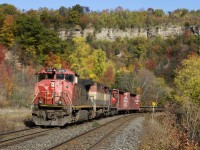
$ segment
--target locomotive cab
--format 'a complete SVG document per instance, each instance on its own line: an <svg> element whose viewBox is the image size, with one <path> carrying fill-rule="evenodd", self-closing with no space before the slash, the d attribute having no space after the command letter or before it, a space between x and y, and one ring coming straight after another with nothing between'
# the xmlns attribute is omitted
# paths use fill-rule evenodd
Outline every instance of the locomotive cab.
<svg viewBox="0 0 200 150"><path fill-rule="evenodd" d="M71 74L56 73L55 71L51 71L53 72L49 72L37 73L36 76L36 80L37 78L36 82L39 82L46 79L50 79L63 80L73 83L77 84L78 82L78 78L76 74L75 75Z"/></svg>

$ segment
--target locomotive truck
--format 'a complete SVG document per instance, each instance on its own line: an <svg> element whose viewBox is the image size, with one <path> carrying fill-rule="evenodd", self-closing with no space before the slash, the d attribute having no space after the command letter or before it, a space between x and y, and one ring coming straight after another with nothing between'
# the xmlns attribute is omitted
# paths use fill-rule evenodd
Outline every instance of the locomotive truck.
<svg viewBox="0 0 200 150"><path fill-rule="evenodd" d="M45 67L37 73L37 81L34 88L34 96L32 108L32 117L33 121L36 125L47 126L63 126L70 123L85 120L92 119L101 116L108 116L115 115L119 113L126 113L136 111L138 111L140 107L140 100L139 95L128 92L124 92L118 89L111 89L99 83L95 82L91 80L81 79L72 71L66 68L62 68L60 69Z"/></svg>

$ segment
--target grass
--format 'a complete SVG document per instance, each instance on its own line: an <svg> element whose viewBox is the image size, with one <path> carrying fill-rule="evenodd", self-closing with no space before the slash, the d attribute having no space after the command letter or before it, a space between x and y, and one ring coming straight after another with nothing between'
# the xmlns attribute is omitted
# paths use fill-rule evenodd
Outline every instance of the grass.
<svg viewBox="0 0 200 150"><path fill-rule="evenodd" d="M27 109L0 109L0 133L8 132L10 131L24 129L24 128L32 126L33 124L31 120L31 111Z"/></svg>
<svg viewBox="0 0 200 150"><path fill-rule="evenodd" d="M92 125L93 128L96 128L100 126L101 124L95 121Z"/></svg>
<svg viewBox="0 0 200 150"><path fill-rule="evenodd" d="M182 139L184 138L181 133L175 121L176 119L174 115L164 112L162 113L156 113L152 122L152 118L151 114L147 115L144 122L143 129L142 133L140 146L140 150L169 150L182 149L193 150L197 150L198 148L194 146L186 146Z"/></svg>
<svg viewBox="0 0 200 150"><path fill-rule="evenodd" d="M142 136L142 140L140 145L140 149L143 150L148 150L155 149L153 150L177 149L179 148L179 144L180 144L178 139L179 139L177 132L174 127L172 127L170 123L164 118L166 120L163 122L157 121L165 115L161 114L156 114L155 118L152 121L152 117L150 113L145 119L143 132Z"/></svg>

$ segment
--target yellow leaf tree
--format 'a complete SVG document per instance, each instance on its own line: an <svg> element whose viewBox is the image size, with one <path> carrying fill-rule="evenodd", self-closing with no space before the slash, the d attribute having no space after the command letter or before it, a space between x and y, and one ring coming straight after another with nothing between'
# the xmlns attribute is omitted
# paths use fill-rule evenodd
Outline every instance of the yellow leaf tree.
<svg viewBox="0 0 200 150"><path fill-rule="evenodd" d="M106 59L106 53L100 49L96 49L98 50L94 50L92 53L92 66L91 70L92 68L91 72L92 71L90 75L90 79L91 78L96 81L98 81L100 77L104 72L105 71Z"/></svg>
<svg viewBox="0 0 200 150"><path fill-rule="evenodd" d="M191 55L188 59L185 59L182 63L182 69L178 70L176 75L175 82L177 88L178 94L178 100L182 101L181 100L180 97L186 97L190 99L193 102L200 104L200 57L195 55Z"/></svg>
<svg viewBox="0 0 200 150"><path fill-rule="evenodd" d="M91 52L91 48L86 42L85 38L81 37L76 37L74 38L73 39L73 43L74 41L75 48L73 52L69 57L70 62L71 66L71 69L76 72L76 73L80 75L81 78L88 78L91 71L90 67L92 66Z"/></svg>

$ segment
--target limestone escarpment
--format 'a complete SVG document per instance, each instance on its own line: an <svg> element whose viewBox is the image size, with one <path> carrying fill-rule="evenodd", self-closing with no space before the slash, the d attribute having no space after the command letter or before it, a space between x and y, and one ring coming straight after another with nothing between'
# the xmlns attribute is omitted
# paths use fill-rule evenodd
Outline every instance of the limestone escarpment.
<svg viewBox="0 0 200 150"><path fill-rule="evenodd" d="M104 40L102 39L110 40L114 40L117 38L126 38L124 37L130 38L134 38L140 36L148 38L153 38L151 37L159 36L163 38L166 38L170 36L175 36L183 34L185 32L185 28L180 26L175 26L171 25L172 26L162 26L143 28L128 28L124 30L113 28L102 28L101 30L97 31L92 27L84 28L86 29L81 29L81 27L77 26L73 27L75 28L67 29L61 29L57 32L59 32L59 35L62 40L71 39L74 37L81 36L86 37L91 35L98 40Z"/></svg>

